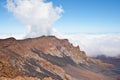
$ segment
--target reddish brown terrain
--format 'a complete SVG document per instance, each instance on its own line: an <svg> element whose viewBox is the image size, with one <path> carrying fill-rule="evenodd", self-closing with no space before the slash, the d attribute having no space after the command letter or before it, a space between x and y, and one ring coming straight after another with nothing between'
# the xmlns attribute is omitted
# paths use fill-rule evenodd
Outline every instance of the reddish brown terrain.
<svg viewBox="0 0 120 80"><path fill-rule="evenodd" d="M119 55L115 57L109 57L104 55L100 55L96 57L95 58L100 60L105 63L112 64L115 68L113 70L114 72L120 75L120 55ZM119 75L118 80L120 80L120 76Z"/></svg>
<svg viewBox="0 0 120 80"><path fill-rule="evenodd" d="M91 57L86 56L85 52L80 50L79 46L75 47L66 39L59 39L53 36L41 36L43 37L35 38L31 38L23 40L17 40L13 38L3 39L0 40L0 80L117 80L120 74L117 72L115 72L116 67L115 69L114 65L106 63L103 62L97 59L89 58Z"/></svg>

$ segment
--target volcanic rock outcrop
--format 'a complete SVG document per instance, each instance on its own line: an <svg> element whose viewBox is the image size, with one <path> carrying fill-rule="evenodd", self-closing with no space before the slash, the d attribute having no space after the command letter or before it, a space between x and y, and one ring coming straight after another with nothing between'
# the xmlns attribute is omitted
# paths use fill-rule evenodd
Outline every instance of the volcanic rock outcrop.
<svg viewBox="0 0 120 80"><path fill-rule="evenodd" d="M66 39L59 39L53 36L41 36L43 37L24 39L26 40L17 40L13 38L3 39L0 40L0 80L116 80L118 76L119 78L119 73L116 73L112 70L114 70L114 66L111 64L104 63L99 60L91 58L87 56L86 56L85 52L80 50L79 46L75 47Z"/></svg>

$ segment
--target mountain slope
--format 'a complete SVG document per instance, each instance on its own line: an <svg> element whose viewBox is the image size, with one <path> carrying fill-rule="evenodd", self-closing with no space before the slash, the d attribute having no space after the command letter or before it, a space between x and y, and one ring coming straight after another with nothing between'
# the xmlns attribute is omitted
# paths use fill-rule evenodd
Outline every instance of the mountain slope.
<svg viewBox="0 0 120 80"><path fill-rule="evenodd" d="M66 39L59 39L53 36L41 36L43 37L35 38L31 38L23 40L17 40L13 38L3 39L5 40L0 40L0 75L1 79L2 77L14 79L18 77L18 76L23 77L28 77L25 79L28 80L30 79L26 79L31 77L31 78L51 80L116 80L116 76L117 77L120 75L116 73L111 70L115 67L113 65L101 62L100 60L94 59L87 56L86 56L85 52L80 50L79 46L75 47Z"/></svg>
<svg viewBox="0 0 120 80"><path fill-rule="evenodd" d="M116 73L118 73L120 75L120 56L114 57L109 57L104 55L100 55L94 58L101 60L102 62L114 65L115 68L111 71L114 71ZM120 80L120 77L119 75L118 79L119 78L118 80Z"/></svg>

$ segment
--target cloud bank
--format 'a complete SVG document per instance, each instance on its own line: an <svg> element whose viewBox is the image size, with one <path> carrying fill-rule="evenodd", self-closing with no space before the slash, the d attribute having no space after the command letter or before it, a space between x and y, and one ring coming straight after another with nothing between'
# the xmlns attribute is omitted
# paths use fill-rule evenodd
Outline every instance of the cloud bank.
<svg viewBox="0 0 120 80"><path fill-rule="evenodd" d="M43 35L50 35L55 34L57 33L53 31L55 31L52 27L52 26L56 20L57 21L60 18L63 11L62 7L61 6L57 7L54 7L52 2L45 2L45 0L7 0L7 5L6 5L8 10L13 13L16 18L23 24L27 27L28 31L28 35L27 33L26 37L37 37Z"/></svg>
<svg viewBox="0 0 120 80"><path fill-rule="evenodd" d="M64 36L70 40L70 42L71 42L75 45L79 45L81 49L82 50L84 50L85 51L87 55L91 56L102 55L111 56L115 56L120 55L120 48L119 50L120 46L120 34L75 34L71 35L66 35Z"/></svg>
<svg viewBox="0 0 120 80"><path fill-rule="evenodd" d="M12 34L8 33L2 33L4 34L0 34L0 39L5 39L11 37L13 37L17 39L18 40L20 40L24 38L22 37L26 34L14 34L10 33Z"/></svg>

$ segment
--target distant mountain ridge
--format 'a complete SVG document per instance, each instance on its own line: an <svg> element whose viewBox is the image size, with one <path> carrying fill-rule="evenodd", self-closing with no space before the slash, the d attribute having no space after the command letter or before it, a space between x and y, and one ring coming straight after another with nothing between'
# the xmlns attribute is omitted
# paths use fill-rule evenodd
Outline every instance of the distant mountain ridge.
<svg viewBox="0 0 120 80"><path fill-rule="evenodd" d="M86 56L85 52L80 50L79 46L75 47L66 39L59 39L54 36L40 36L42 37L35 38L31 38L23 40L17 40L13 38L3 39L0 40L0 79L4 80L7 78L11 80L22 80L22 79L19 78L23 78L23 80L45 80L115 80L119 77L119 73L112 71L114 69L114 65L106 63L101 62L100 60L91 58L87 56Z"/></svg>
<svg viewBox="0 0 120 80"><path fill-rule="evenodd" d="M110 57L103 55L99 55L96 57L95 58L100 60L105 63L112 64L115 68L115 70L114 71L119 74L120 74L120 56L119 55L115 57Z"/></svg>

